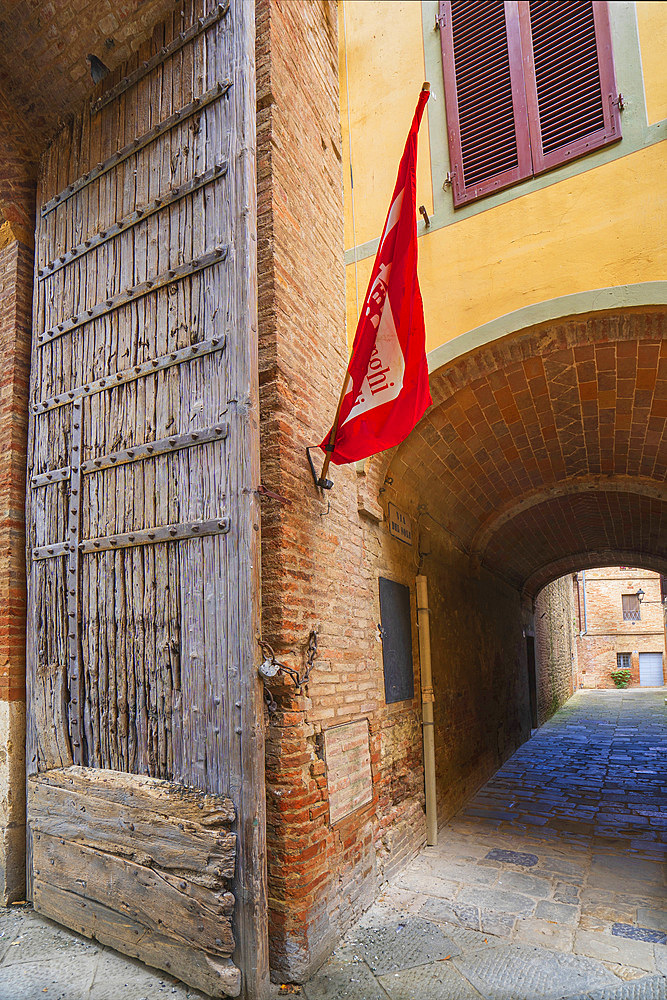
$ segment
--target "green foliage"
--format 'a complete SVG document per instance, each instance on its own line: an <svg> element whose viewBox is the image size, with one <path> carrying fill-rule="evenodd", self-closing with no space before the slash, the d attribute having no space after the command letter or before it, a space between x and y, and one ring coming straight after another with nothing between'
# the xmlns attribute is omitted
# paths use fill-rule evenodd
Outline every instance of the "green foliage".
<svg viewBox="0 0 667 1000"><path fill-rule="evenodd" d="M620 668L615 670L611 671L611 676L614 683L617 688L627 688L629 684L631 672L629 668Z"/></svg>

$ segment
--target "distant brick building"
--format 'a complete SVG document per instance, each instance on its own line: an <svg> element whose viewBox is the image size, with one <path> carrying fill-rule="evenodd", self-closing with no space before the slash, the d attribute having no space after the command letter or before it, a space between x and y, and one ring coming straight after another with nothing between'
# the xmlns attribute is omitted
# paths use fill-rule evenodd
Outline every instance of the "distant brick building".
<svg viewBox="0 0 667 1000"><path fill-rule="evenodd" d="M494 156L514 143L511 111L507 147L485 123L493 61L461 61L487 73L471 87L484 106L470 111L473 178L491 162L484 188L454 203L459 110L446 95L442 54L453 38L435 0L389 5L383 0L256 0L237 0L53 1L40 7L13 0L0 20L0 744L0 901L25 898L25 712L29 726L28 764L46 789L52 767L36 750L60 726L63 767L76 749L85 781L123 774L116 758L98 756L91 720L110 705L104 724L145 757L123 757L129 784L183 778L166 749L175 732L194 766L182 784L231 798L238 809L240 876L232 902L238 975L218 959L222 945L188 924L186 956L217 997L239 988L244 1000L267 1000L270 979L303 982L426 837L425 802L444 824L583 680L595 686L592 668L577 674L578 627L574 570L625 562L667 573L667 337L660 175L667 108L662 87L664 4L597 4L612 35L607 47L589 10L585 39L613 56L617 82L594 112L610 127L579 135L577 152L568 131L553 138L557 163L535 148L537 170L504 170ZM305 453L329 428L410 118L424 79L433 93L420 138L417 198L420 269L433 406L403 444L360 463L335 468L331 493L316 489ZM72 430L89 434L92 421L58 421L80 399L119 398L139 381L155 415L139 423L135 405L115 401L99 410L118 422L86 455L85 483L127 475L152 452L158 477L108 491L117 525L98 533L79 515ZM149 553L155 537L173 561L137 593L107 571L102 614L85 619L91 587L64 587L65 569L81 580L99 542L121 577L119 539ZM664 646L657 625L639 637L650 611L658 616L657 577L642 573L622 593L646 591L640 624L619 622L598 676L607 685L615 653L633 653L634 684ZM127 905L117 882L78 879L66 886L80 909ZM227 390L218 402L206 373L172 384L186 349L194 366L228 344L217 382ZM28 534L24 516L28 405L43 442L63 448L30 469ZM52 369L36 360L62 343L78 346L56 397L39 382ZM219 553L189 569L203 515L185 508L191 501L205 506ZM25 615L27 575L56 588L44 615ZM116 335L120 314L124 340L101 350L77 350L92 328ZM230 488L196 449L228 448ZM262 681L257 671L269 648L292 670ZM34 511L49 496L54 529L36 541ZM100 52L111 73L94 91L85 54ZM472 20L463 40L489 32L475 5L454 5ZM580 16L578 5L559 5L557 42ZM243 449L231 426L235 413L247 418L254 442ZM425 776L423 732L434 731L434 773ZM227 285L200 277L212 252L218 274L234 274ZM229 571L232 550L255 575L251 584ZM105 254L80 283L61 278ZM245 139L227 116L244 101ZM230 381L248 351L247 387ZM500 67L511 34L500 23ZM150 656L132 652L148 633ZM117 829L134 831L124 806ZM505 74L506 107L517 89ZM579 109L554 87L561 108ZM586 570L587 608L595 572ZM26 618L30 660L26 699ZM158 518L153 500L174 512ZM26 389L33 338L32 389ZM77 810L81 827L94 813Z"/></svg>
<svg viewBox="0 0 667 1000"><path fill-rule="evenodd" d="M611 672L621 668L630 668L630 686L655 686L664 684L665 639L664 590L659 574L631 567L609 567L585 571L573 576L574 598L578 621L577 655L580 685L586 688L615 687Z"/></svg>

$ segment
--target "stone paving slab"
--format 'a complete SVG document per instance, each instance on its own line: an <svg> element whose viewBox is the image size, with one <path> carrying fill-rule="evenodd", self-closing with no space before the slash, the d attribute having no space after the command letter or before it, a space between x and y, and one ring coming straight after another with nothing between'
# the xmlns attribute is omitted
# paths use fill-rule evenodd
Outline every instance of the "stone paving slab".
<svg viewBox="0 0 667 1000"><path fill-rule="evenodd" d="M380 983L392 1000L445 1000L480 1000L480 994L460 973L450 962L440 962L401 972L380 977Z"/></svg>
<svg viewBox="0 0 667 1000"><path fill-rule="evenodd" d="M363 956L373 972L378 976L419 966L460 954L460 950L454 942L444 934L441 928L435 924L419 917L410 916L406 919L387 923L382 926L365 928L359 937L359 945Z"/></svg>
<svg viewBox="0 0 667 1000"><path fill-rule="evenodd" d="M307 1000L387 1000L386 993L361 957L355 956L344 949L338 949L322 969L303 986L303 993Z"/></svg>
<svg viewBox="0 0 667 1000"><path fill-rule="evenodd" d="M61 927L24 905L0 909L0 1000L208 1000L205 996L168 976Z"/></svg>
<svg viewBox="0 0 667 1000"><path fill-rule="evenodd" d="M615 984L619 980L600 963L590 959L582 959L569 955L555 953L543 948L514 944L484 952L478 951L454 961L455 966L476 988L486 1000L558 1000L582 991Z"/></svg>
<svg viewBox="0 0 667 1000"><path fill-rule="evenodd" d="M614 962L636 967L652 973L656 968L654 946L650 943L617 937L613 937L605 932L593 932L580 929L576 932L573 951L577 954L591 956L602 961Z"/></svg>
<svg viewBox="0 0 667 1000"><path fill-rule="evenodd" d="M46 1000L88 1000L95 972L96 956L85 958L78 956L74 963L71 955L58 955L52 954L48 962L38 960L11 965L3 965L0 969L0 1000Z"/></svg>
<svg viewBox="0 0 667 1000"><path fill-rule="evenodd" d="M667 1000L667 980L662 976L650 976L623 985L589 993L585 1000Z"/></svg>

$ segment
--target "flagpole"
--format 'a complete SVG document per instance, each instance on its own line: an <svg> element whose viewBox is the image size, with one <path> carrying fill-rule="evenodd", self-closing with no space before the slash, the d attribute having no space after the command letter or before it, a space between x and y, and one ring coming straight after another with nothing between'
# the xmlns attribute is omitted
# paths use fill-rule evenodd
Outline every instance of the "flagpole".
<svg viewBox="0 0 667 1000"><path fill-rule="evenodd" d="M332 455L335 449L336 439L339 426L342 407L345 396L351 379L349 362L339 399L334 419L325 449L326 455L319 478L316 481L317 486L322 489L329 489L334 485L327 477ZM430 94L430 82L424 82L421 89L422 93ZM312 460L308 451L313 479L316 475Z"/></svg>
<svg viewBox="0 0 667 1000"><path fill-rule="evenodd" d="M334 449L343 401L350 381L350 373L348 368L343 384L339 399L335 416L328 442L326 448L326 455L318 483L319 487L326 488L323 483L327 482L327 474L331 459L331 455Z"/></svg>

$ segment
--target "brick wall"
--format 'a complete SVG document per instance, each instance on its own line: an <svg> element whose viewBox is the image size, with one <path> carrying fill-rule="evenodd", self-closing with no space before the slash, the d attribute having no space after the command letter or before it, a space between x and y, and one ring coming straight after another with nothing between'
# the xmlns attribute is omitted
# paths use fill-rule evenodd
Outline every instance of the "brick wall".
<svg viewBox="0 0 667 1000"><path fill-rule="evenodd" d="M572 577L568 575L555 580L542 589L535 602L535 633L538 724L542 726L573 693L577 682L576 611L572 587Z"/></svg>
<svg viewBox="0 0 667 1000"><path fill-rule="evenodd" d="M635 687L640 685L639 654L643 652L660 652L663 656L663 668L666 661L664 616L661 595L659 574L637 568L606 567L578 574L573 584L575 599L581 609L581 631L587 630L577 638L580 684L587 688L610 688L615 686L610 671L617 669L617 653L631 653L631 671L630 686ZM641 587L645 593L638 621L623 619L622 594L636 594ZM586 622L583 621L584 585L586 597Z"/></svg>
<svg viewBox="0 0 667 1000"><path fill-rule="evenodd" d="M393 488L350 466L333 469L334 489L323 497L314 489L304 448L321 440L334 413L346 363L336 12L335 4L257 0L259 283L261 444L262 482L290 502L262 500L262 632L282 660L302 669L309 630L318 631L319 652L309 683L300 694L287 682L270 686L277 709L266 717L267 825L271 960L274 979L301 981L315 970L353 920L373 901L382 882L419 850L425 835L418 639L414 575L426 572L435 609L432 624L441 820L447 818L500 764L529 732L527 680L519 593L486 574L472 574L468 557L452 547L434 522L431 554L420 558L418 543L424 529L416 501L398 482ZM368 720L373 798L337 822L330 822L324 733L328 728L354 720ZM378 581L380 575L410 586L415 698L385 705ZM410 546L390 536L384 514L391 498L413 519L414 537Z"/></svg>
<svg viewBox="0 0 667 1000"><path fill-rule="evenodd" d="M24 757L25 716L25 537L24 522L28 379L31 330L32 250L16 239L8 221L0 227L0 832L0 902L24 897L25 889L25 780Z"/></svg>

